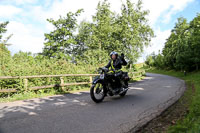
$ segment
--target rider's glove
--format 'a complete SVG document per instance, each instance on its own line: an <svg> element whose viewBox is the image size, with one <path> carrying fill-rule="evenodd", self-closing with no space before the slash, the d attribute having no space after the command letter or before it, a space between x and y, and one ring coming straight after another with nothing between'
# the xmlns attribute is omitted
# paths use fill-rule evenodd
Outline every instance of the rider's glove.
<svg viewBox="0 0 200 133"><path fill-rule="evenodd" d="M124 59L124 55L125 54L121 53L121 58Z"/></svg>

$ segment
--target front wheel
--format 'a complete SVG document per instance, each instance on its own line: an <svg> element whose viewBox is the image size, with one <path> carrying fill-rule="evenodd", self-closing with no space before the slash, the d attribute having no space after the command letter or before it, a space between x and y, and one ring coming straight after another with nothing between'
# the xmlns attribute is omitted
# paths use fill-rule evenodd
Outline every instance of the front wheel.
<svg viewBox="0 0 200 133"><path fill-rule="evenodd" d="M105 94L103 86L101 83L95 83L97 84L93 84L90 89L90 95L92 100L97 103L102 102L105 96Z"/></svg>

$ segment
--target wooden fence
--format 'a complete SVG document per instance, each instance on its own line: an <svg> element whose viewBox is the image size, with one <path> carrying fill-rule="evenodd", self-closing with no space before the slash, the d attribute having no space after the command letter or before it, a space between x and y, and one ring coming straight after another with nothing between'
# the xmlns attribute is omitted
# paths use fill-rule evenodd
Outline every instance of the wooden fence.
<svg viewBox="0 0 200 133"><path fill-rule="evenodd" d="M23 79L24 89L25 91L32 90L37 90L41 89L57 87L61 87L61 88L64 92L64 87L67 86L78 85L82 85L91 84L93 79L92 78L92 77L100 75L98 74L64 74L62 75L43 75L27 76L0 76L0 80L5 79ZM43 86L28 87L28 79L35 78L51 78L53 77L59 77L60 79L60 84L47 85ZM71 83L65 83L64 81L64 77L81 77L79 76L84 76L89 77L89 81L87 82ZM129 74L132 74L131 78L135 78L140 77L146 72L143 70L142 71L136 72L129 72ZM11 89L0 89L0 93L5 93L16 92L18 91L17 88L13 88ZM138 76L133 76L136 75Z"/></svg>

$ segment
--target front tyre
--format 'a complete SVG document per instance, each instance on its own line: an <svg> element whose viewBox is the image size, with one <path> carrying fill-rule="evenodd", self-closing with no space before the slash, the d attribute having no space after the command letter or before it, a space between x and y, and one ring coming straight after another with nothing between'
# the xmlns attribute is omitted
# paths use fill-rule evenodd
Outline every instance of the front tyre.
<svg viewBox="0 0 200 133"><path fill-rule="evenodd" d="M102 102L105 96L105 92L102 84L100 83L95 83L97 84L93 84L90 89L90 95L92 100L97 103Z"/></svg>

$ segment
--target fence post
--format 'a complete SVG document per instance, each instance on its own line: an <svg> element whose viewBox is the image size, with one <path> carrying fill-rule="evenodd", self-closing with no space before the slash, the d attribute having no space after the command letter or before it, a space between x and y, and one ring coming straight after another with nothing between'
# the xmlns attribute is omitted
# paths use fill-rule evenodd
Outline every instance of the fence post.
<svg viewBox="0 0 200 133"><path fill-rule="evenodd" d="M90 76L90 83L92 83L92 76Z"/></svg>
<svg viewBox="0 0 200 133"><path fill-rule="evenodd" d="M142 75L145 75L145 71L144 69Z"/></svg>
<svg viewBox="0 0 200 133"><path fill-rule="evenodd" d="M27 91L28 89L28 79L24 78L26 79L23 79L24 83L24 90Z"/></svg>
<svg viewBox="0 0 200 133"><path fill-rule="evenodd" d="M92 76L90 76L90 86L92 86Z"/></svg>
<svg viewBox="0 0 200 133"><path fill-rule="evenodd" d="M47 84L51 83L50 82L50 78L47 78Z"/></svg>
<svg viewBox="0 0 200 133"><path fill-rule="evenodd" d="M64 78L62 77L60 77L61 84L60 85L62 90L64 91Z"/></svg>

